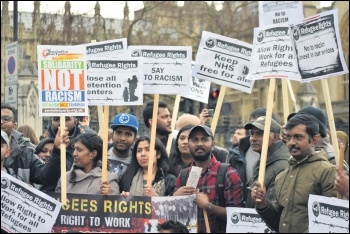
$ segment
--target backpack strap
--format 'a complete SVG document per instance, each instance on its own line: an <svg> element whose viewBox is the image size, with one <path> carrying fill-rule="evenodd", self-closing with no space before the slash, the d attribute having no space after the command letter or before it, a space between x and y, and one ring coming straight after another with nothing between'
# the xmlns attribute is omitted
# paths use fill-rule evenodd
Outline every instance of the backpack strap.
<svg viewBox="0 0 350 234"><path fill-rule="evenodd" d="M230 165L231 164L225 163L221 163L218 170L215 187L219 202L219 204L217 205L224 207L226 206L226 201L224 197L225 182L225 178L227 173L227 170Z"/></svg>
<svg viewBox="0 0 350 234"><path fill-rule="evenodd" d="M180 171L180 183L181 187L186 185L186 181L188 177L189 173L189 167L185 168Z"/></svg>

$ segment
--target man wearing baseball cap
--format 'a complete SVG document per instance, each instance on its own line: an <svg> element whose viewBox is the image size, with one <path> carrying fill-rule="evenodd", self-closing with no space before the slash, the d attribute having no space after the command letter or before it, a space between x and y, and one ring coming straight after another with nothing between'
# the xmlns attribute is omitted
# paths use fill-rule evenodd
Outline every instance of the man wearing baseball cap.
<svg viewBox="0 0 350 234"><path fill-rule="evenodd" d="M131 163L131 148L135 142L139 126L138 121L136 116L126 113L122 113L116 115L113 120L113 122L110 127L113 131L113 135L112 138L113 142L112 147L110 147L108 151L109 171L111 172L118 173L119 179L125 171L127 166Z"/></svg>
<svg viewBox="0 0 350 234"><path fill-rule="evenodd" d="M7 172L7 171L4 167L4 160L9 156L10 152L9 143L9 139L7 133L2 130L1 131L1 171L3 171Z"/></svg>
<svg viewBox="0 0 350 234"><path fill-rule="evenodd" d="M267 198L272 201L275 197L274 190L275 192L275 184L274 182L277 175L285 169L288 165L288 160L291 156L288 148L280 139L280 134L281 128L279 124L273 119L271 119L271 124L269 138L268 143L268 147L266 163L266 168L264 180L264 185L266 189L267 193ZM251 123L244 125L245 129L250 131L250 144L253 150L261 155L266 118L265 116L261 116ZM260 157L253 166L253 173L252 177L248 178L247 187L252 188L254 184L258 179L260 166ZM256 202L252 200L250 193L247 194L246 201L246 208L254 208Z"/></svg>
<svg viewBox="0 0 350 234"><path fill-rule="evenodd" d="M181 183L181 175L178 176L176 180L176 186L177 190L173 196L178 196L196 194L195 202L199 208L197 213L198 233L206 233L206 228L203 213L204 210L208 212L208 216L211 232L225 232L226 228L227 218L226 207L238 207L242 206L242 184L238 173L229 165L226 170L225 178L223 187L225 188L220 195L216 194L216 183L217 177L221 164L212 153L213 149L215 145L214 136L210 128L205 125L200 124L190 129L188 137L188 145L194 161L190 167L189 171L195 166L203 168L196 188L189 186L183 186ZM225 205L219 203L219 196L225 199ZM196 193L198 189L200 193ZM186 180L188 179L188 174Z"/></svg>

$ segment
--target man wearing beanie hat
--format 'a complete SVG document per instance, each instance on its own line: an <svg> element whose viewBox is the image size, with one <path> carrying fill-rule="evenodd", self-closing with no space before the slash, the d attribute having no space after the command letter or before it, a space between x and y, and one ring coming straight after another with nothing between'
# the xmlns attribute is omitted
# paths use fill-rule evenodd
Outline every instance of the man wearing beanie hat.
<svg viewBox="0 0 350 234"><path fill-rule="evenodd" d="M9 143L9 139L6 133L2 130L1 131L1 171L7 172L7 171L4 167L4 160L9 156L10 152Z"/></svg>
<svg viewBox="0 0 350 234"><path fill-rule="evenodd" d="M303 114L301 113L308 114L313 116L317 119L319 126L319 132L321 136L318 140L315 146L316 151L323 149L327 154L327 157L330 162L335 165L336 164L334 148L333 147L330 143L329 137L327 135L328 128L326 127L328 126L327 121L328 123L327 117L325 113L322 109L311 106L308 106L301 109L296 113L292 113L288 116L287 120L288 120L297 114Z"/></svg>
<svg viewBox="0 0 350 234"><path fill-rule="evenodd" d="M138 121L136 116L126 113L122 113L116 115L113 120L113 122L110 127L113 131L112 139L113 143L108 151L109 171L113 173L118 173L119 179L125 171L127 167L131 162L131 149L136 139L137 134L139 126Z"/></svg>
<svg viewBox="0 0 350 234"><path fill-rule="evenodd" d="M288 167L288 160L291 156L289 150L285 144L280 140L280 135L281 128L279 124L273 119L271 119L271 127L268 142L268 149L267 154L265 174L264 181L264 185L267 191L267 198L272 201L275 197L275 179L278 174ZM261 155L266 118L265 116L261 116L251 123L246 124L244 127L245 129L250 131L250 144L253 150ZM258 160L253 166L253 173L252 177L248 178L247 187L252 188L254 184L258 179L260 166L260 156ZM255 208L255 201L253 201L249 192L246 199L246 208Z"/></svg>

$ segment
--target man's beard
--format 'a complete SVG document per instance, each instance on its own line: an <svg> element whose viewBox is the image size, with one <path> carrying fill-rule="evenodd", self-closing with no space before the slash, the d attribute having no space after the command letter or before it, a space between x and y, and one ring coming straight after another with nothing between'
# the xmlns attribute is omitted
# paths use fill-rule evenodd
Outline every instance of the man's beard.
<svg viewBox="0 0 350 234"><path fill-rule="evenodd" d="M157 128L156 130L157 134L162 135L160 136L165 136L170 134L172 132L168 130L163 128Z"/></svg>
<svg viewBox="0 0 350 234"><path fill-rule="evenodd" d="M207 151L204 155L196 155L195 152L193 152L191 151L192 156L195 161L198 161L203 162L208 160L208 159L211 155L211 151Z"/></svg>

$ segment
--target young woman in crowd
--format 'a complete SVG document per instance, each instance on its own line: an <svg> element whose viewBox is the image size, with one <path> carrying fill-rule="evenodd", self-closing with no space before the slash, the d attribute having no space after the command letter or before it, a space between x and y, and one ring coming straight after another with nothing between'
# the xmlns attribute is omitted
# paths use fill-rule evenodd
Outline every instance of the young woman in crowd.
<svg viewBox="0 0 350 234"><path fill-rule="evenodd" d="M43 163L48 163L50 157L53 149L54 147L54 139L52 138L43 138L45 139L41 140L35 149L35 154L38 155L39 158L45 162Z"/></svg>
<svg viewBox="0 0 350 234"><path fill-rule="evenodd" d="M74 159L74 163L70 171L67 172L67 193L93 194L112 195L116 195L120 194L118 183L117 184L118 177L116 173L111 173L107 172L107 181L102 181L102 165L101 161L102 157L102 139L95 133L90 132L88 133L84 133L76 137L72 145L74 149L73 155ZM56 188L56 192L61 192L61 179L60 179Z"/></svg>
<svg viewBox="0 0 350 234"><path fill-rule="evenodd" d="M119 183L121 194L125 197L129 195L138 196L172 196L175 190L175 183L176 177L171 171L169 162L165 147L160 140L156 137L154 155L150 155L150 140L149 136L141 136L135 143L132 154L131 164L127 168L120 180ZM153 157L152 180L152 186L146 185L148 173L148 161L149 157Z"/></svg>
<svg viewBox="0 0 350 234"><path fill-rule="evenodd" d="M34 144L35 146L38 145L39 141L37 136L36 135L34 130L31 126L27 125L21 125L21 126L17 128L17 132L18 131L22 133L24 137L29 138L30 142Z"/></svg>
<svg viewBox="0 0 350 234"><path fill-rule="evenodd" d="M175 169L174 170L176 175L179 175L181 170L184 168L188 167L193 161L193 159L190 151L188 145L188 138L189 130L196 125L189 124L182 127L179 131L177 135L177 137L169 159L170 161L171 167Z"/></svg>

